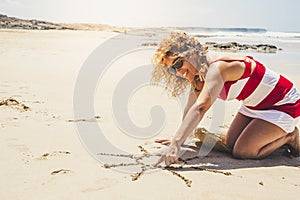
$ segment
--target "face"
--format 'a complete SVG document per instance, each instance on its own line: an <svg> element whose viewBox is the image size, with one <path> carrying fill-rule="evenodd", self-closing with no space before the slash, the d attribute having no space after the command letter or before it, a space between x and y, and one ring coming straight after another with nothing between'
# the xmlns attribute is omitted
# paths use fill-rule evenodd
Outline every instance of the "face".
<svg viewBox="0 0 300 200"><path fill-rule="evenodd" d="M175 70L177 76L184 78L191 82L193 81L195 76L198 74L198 70L189 62L185 59L183 58L179 58L175 56L169 56L164 61L166 65L170 68L173 66L173 70Z"/></svg>

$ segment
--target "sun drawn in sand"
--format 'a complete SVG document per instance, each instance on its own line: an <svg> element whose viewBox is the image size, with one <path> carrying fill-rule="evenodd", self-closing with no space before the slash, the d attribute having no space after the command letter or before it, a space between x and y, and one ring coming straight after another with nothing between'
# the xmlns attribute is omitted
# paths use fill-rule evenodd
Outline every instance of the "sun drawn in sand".
<svg viewBox="0 0 300 200"><path fill-rule="evenodd" d="M141 170L131 175L132 179L132 181L136 181L137 180L149 170L159 169L161 170L168 171L185 182L186 187L191 187L192 181L184 176L178 172L176 172L182 169L187 169L203 171L218 173L228 176L233 175L229 172L225 172L217 170L204 168L199 166L191 165L188 164L188 161L190 161L199 157L195 157L187 159L179 158L180 164L172 165L167 167L159 166L155 167L150 164L145 163L144 158L148 158L152 156L160 156L157 154L153 154L149 153L146 149L141 146L137 146L142 153L142 155L138 156L131 154L119 154L105 153L101 152L97 154L103 156L123 157L130 158L134 162L128 163L120 163L108 164L106 163L102 166L105 168L112 168L130 166L135 165L133 166L138 166L142 169Z"/></svg>

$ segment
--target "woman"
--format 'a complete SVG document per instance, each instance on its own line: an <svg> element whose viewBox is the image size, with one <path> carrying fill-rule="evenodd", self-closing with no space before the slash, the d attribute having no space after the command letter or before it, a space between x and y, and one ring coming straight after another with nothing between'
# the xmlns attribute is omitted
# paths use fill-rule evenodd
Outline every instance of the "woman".
<svg viewBox="0 0 300 200"><path fill-rule="evenodd" d="M296 126L300 113L300 94L292 83L282 76L268 69L250 56L245 57L235 54L226 57L225 54L208 51L206 47L202 46L197 39L182 32L172 32L169 38L163 39L153 58L154 66L152 80L155 84L164 79L167 89L172 92L173 96L179 95L191 84L191 88L189 98L184 113L183 120L168 148L154 166L164 162L167 166L173 163L177 163L179 150L181 146L189 135L194 130L205 114L217 98L228 100L236 99L242 101L242 105L235 117L228 131L226 138L226 143L231 150L234 157L245 159L260 159L267 156L280 147L284 145L288 146L293 156L299 156L300 143L298 130Z"/></svg>

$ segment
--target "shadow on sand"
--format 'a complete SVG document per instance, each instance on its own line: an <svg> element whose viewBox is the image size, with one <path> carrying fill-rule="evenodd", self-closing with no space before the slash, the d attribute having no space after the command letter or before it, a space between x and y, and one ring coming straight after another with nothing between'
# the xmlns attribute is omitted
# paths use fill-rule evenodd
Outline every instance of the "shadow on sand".
<svg viewBox="0 0 300 200"><path fill-rule="evenodd" d="M248 168L271 167L281 166L285 166L300 167L300 157L292 157L288 155L285 148L280 148L267 157L263 159L259 160L247 159L239 159L233 158L231 152L224 152L216 150L213 150L205 156L199 156L199 150L201 146L202 142L196 142L196 146L190 146L186 145L185 148L184 153L180 156L180 160L186 164L186 167L179 169L180 171L197 170L197 168L193 167L187 167L190 166L196 166L200 168L212 169L219 170L226 170Z"/></svg>

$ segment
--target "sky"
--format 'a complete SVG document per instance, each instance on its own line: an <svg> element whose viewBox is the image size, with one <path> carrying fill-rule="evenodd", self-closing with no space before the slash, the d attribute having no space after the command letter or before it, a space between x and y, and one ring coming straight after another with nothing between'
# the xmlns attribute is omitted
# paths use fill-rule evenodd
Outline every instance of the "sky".
<svg viewBox="0 0 300 200"><path fill-rule="evenodd" d="M300 1L296 0L145 0L147 1L139 0L0 0L0 13L16 17L27 19L35 19L46 20L56 22L96 23L120 26L149 27L175 26L180 27L189 27L193 26L202 27L227 28L265 28L270 31L296 32L300 32Z"/></svg>

